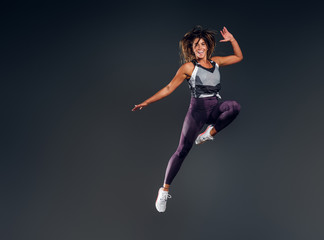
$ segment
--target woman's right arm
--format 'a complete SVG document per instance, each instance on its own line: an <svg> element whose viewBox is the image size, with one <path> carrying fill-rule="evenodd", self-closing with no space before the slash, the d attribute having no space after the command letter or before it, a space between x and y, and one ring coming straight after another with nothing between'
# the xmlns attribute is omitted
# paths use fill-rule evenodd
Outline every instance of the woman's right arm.
<svg viewBox="0 0 324 240"><path fill-rule="evenodd" d="M147 106L152 103L160 100L166 97L172 93L186 78L190 77L194 67L192 63L184 63L178 70L174 78L171 80L169 84L160 90L155 94L140 104L136 105L135 106L132 110L132 111L141 110L142 108Z"/></svg>

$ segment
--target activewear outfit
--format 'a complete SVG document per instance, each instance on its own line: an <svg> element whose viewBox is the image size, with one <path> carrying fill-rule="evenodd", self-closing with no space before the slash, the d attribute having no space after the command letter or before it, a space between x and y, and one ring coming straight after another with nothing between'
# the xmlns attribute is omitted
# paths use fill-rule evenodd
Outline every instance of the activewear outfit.
<svg viewBox="0 0 324 240"><path fill-rule="evenodd" d="M222 101L219 92L221 89L219 68L218 64L211 60L212 68L206 68L202 66L195 60L191 61L195 66L190 79L188 81L189 87L191 91L191 98L190 105L183 124L181 135L178 147L175 153L173 154L168 163L165 175L164 183L170 185L177 174L184 160L191 148L204 125L207 124L211 125L219 132L232 122L236 118L240 111L240 105L235 101Z"/></svg>

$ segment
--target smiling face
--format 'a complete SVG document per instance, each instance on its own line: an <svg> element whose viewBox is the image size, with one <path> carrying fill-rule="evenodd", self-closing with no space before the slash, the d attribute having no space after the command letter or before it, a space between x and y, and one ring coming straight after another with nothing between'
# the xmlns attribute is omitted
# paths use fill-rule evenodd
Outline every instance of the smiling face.
<svg viewBox="0 0 324 240"><path fill-rule="evenodd" d="M207 54L208 48L206 42L201 38L197 38L195 39L194 39L192 48L195 55L196 59L202 59L207 58Z"/></svg>

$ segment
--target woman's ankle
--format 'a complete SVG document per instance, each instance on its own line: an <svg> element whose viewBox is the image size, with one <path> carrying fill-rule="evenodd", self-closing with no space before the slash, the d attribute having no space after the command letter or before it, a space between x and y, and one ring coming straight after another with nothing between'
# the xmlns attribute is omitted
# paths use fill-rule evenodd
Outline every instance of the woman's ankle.
<svg viewBox="0 0 324 240"><path fill-rule="evenodd" d="M212 136L215 136L217 133L216 129L213 127L210 132L211 137Z"/></svg>
<svg viewBox="0 0 324 240"><path fill-rule="evenodd" d="M165 191L169 191L169 189L170 185L168 184L164 184L163 187L164 192Z"/></svg>

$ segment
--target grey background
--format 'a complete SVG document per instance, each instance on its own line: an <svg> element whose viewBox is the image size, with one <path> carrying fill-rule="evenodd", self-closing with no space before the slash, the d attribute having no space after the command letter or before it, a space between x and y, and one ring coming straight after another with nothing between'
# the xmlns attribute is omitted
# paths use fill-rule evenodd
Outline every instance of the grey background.
<svg viewBox="0 0 324 240"><path fill-rule="evenodd" d="M174 2L161 1L139 2L67 2L48 1L41 3L11 3L3 6L1 48L1 164L0 168L1 204L0 223L1 239L196 239L250 239L323 239L324 192L323 161L323 39L323 22L320 5L308 1L291 3L279 1L242 2L198 1ZM172 196L165 214L158 213L154 207L157 191L163 182L165 167L177 146L183 121L190 99L189 88L185 82L170 96L139 112L130 112L131 108L152 95L170 81L179 67L178 42L184 34L197 24L219 31L224 25L236 37L244 54L244 61L221 69L223 99L235 99L243 106L240 116L212 142L193 148L176 178L171 189ZM231 55L231 46L227 43L217 43L215 55Z"/></svg>

